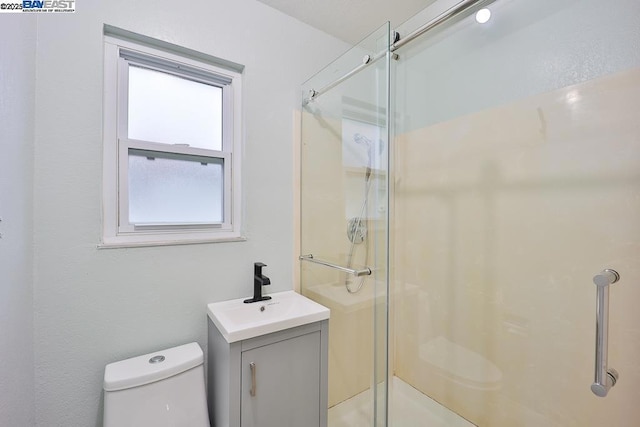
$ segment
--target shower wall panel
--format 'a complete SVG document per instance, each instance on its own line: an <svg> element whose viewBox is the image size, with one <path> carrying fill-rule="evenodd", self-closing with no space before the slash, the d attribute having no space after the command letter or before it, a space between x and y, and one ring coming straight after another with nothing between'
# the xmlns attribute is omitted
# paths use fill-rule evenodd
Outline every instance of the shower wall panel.
<svg viewBox="0 0 640 427"><path fill-rule="evenodd" d="M397 298L395 369L397 376L479 426L634 426L640 418L640 408L635 402L640 393L640 373L637 362L640 349L640 313L635 306L640 299L640 119L640 69L633 69L456 118L396 136L396 169L395 276L398 295L408 293L417 297ZM616 268L624 279L611 288L610 362L621 374L621 380L605 399L595 397L588 388L593 380L596 287L591 280L603 268Z"/></svg>

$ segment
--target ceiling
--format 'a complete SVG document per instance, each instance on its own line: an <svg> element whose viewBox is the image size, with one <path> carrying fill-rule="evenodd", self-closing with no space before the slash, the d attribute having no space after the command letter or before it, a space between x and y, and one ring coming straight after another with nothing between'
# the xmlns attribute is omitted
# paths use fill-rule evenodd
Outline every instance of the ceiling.
<svg viewBox="0 0 640 427"><path fill-rule="evenodd" d="M382 25L387 21L391 21L391 27L394 28L436 0L257 0L303 22L345 41L350 44L356 44L370 33Z"/></svg>

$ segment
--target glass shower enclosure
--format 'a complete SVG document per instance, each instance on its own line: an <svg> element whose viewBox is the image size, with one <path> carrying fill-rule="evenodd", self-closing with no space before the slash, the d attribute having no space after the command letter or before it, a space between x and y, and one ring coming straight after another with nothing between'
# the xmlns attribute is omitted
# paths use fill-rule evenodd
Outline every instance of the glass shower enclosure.
<svg viewBox="0 0 640 427"><path fill-rule="evenodd" d="M329 407L335 407L341 402L355 398L366 421L350 420L355 424L365 422L369 425L386 426L386 410L388 355L387 311L388 255L388 157L389 59L387 54L389 43L389 27L387 23L306 83L303 88L301 159L301 286L302 293L331 309L329 344ZM332 411L329 418L338 416L337 411ZM360 67L353 72L354 63ZM329 425L337 423L331 418Z"/></svg>
<svg viewBox="0 0 640 427"><path fill-rule="evenodd" d="M640 1L552 0L438 1L393 31L385 25L304 84L301 126L301 293L331 308L329 348L329 426L534 427L588 426L633 427L640 425L640 312L635 306L640 299L640 54ZM487 7L492 18L483 25L474 18L477 10Z"/></svg>

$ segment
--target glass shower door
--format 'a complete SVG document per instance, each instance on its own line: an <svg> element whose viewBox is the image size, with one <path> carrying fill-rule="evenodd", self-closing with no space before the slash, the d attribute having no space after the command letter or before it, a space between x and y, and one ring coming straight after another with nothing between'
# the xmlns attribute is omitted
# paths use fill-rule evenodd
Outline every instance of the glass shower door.
<svg viewBox="0 0 640 427"><path fill-rule="evenodd" d="M395 125L395 170L391 320L394 332L393 377L460 416L458 425L551 427L578 426L632 427L640 425L640 309L640 160L640 3L635 0L615 1L500 0L490 5L492 20L482 26L469 14L398 49L399 59L392 64ZM593 279L606 269L618 271L621 280L610 286L608 362L621 377L605 398L596 396L590 387L594 380L597 287ZM428 416L418 410L412 424L398 421L406 412L394 409L395 390L391 390L391 426L417 425ZM434 420L429 427L454 425Z"/></svg>
<svg viewBox="0 0 640 427"><path fill-rule="evenodd" d="M329 427L386 426L387 333L388 181L388 108L389 76L388 66L389 25L386 24L304 84L301 132L301 290L304 295L330 308L329 345Z"/></svg>

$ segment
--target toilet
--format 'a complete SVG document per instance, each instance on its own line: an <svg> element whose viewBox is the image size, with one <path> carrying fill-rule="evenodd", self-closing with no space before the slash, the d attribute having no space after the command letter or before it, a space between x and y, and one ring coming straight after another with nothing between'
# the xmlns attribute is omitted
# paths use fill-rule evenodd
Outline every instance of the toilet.
<svg viewBox="0 0 640 427"><path fill-rule="evenodd" d="M199 427L209 427L205 389L203 361L203 351L196 342L112 363L106 366L104 377L104 427L176 427L180 426Z"/></svg>

